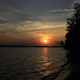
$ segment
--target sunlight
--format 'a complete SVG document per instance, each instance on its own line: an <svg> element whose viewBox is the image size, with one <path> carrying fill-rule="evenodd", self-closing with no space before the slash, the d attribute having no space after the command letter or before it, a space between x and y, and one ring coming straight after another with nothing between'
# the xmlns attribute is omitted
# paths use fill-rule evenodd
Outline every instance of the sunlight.
<svg viewBox="0 0 80 80"><path fill-rule="evenodd" d="M44 40L45 44L47 41L48 40Z"/></svg>
<svg viewBox="0 0 80 80"><path fill-rule="evenodd" d="M48 66L51 65L51 62L49 62L49 57L47 56L49 56L48 52L48 48L45 47L44 46L42 55L41 58L42 56L41 61L41 67L40 65L41 70L42 70L46 70L42 72L42 71L39 73L42 74L45 76L46 76L52 72L49 70L48 71Z"/></svg>

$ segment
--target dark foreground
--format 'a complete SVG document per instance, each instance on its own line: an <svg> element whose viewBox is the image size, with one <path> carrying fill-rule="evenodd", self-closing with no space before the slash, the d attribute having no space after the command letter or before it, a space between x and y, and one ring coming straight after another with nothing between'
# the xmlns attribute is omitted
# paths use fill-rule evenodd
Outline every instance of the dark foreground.
<svg viewBox="0 0 80 80"><path fill-rule="evenodd" d="M66 64L59 66L62 67L58 72L57 72L47 76L40 80L80 80L80 59L78 57L77 59L72 61L73 62L67 61L67 63L64 63ZM65 72L66 70L66 74ZM68 75L66 75L67 73ZM70 74L68 74L68 73L69 73ZM63 76L63 77L62 78L62 76Z"/></svg>
<svg viewBox="0 0 80 80"><path fill-rule="evenodd" d="M69 67L71 71L71 73L67 76L68 77L63 80L80 80L80 59L77 59L75 60L71 63Z"/></svg>

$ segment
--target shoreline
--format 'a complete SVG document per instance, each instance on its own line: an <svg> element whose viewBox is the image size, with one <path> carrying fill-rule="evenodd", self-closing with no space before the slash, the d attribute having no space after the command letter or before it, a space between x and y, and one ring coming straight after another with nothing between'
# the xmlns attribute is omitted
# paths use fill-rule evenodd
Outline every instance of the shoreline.
<svg viewBox="0 0 80 80"><path fill-rule="evenodd" d="M0 45L0 47L64 47L62 46L31 46L19 45Z"/></svg>

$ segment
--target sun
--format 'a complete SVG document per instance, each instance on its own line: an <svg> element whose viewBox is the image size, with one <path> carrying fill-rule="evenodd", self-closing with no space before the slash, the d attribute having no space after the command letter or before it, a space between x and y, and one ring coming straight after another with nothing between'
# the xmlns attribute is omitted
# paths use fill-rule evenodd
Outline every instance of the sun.
<svg viewBox="0 0 80 80"><path fill-rule="evenodd" d="M45 43L47 43L47 40L44 40Z"/></svg>

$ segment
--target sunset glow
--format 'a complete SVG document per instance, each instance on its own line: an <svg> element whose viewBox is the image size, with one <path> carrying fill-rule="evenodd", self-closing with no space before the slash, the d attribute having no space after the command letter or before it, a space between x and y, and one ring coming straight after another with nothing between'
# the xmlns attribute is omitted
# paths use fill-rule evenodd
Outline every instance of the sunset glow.
<svg viewBox="0 0 80 80"><path fill-rule="evenodd" d="M0 0L0 45L17 45L34 46L58 46L60 45L56 42L60 42L62 40L64 43L65 41L65 36L67 32L66 29L67 25L66 24L66 18L72 14L72 4L74 4L74 0L68 0L71 1L70 3L66 0L62 1L58 0L16 0L18 1L14 0L7 0L7 3L6 0ZM65 5L63 4L69 4L68 5L69 6ZM79 1L80 3L80 0L76 0ZM60 7L56 6L59 5ZM20 5L17 4L19 3ZM63 1L63 3L61 2Z"/></svg>
<svg viewBox="0 0 80 80"><path fill-rule="evenodd" d="M48 40L44 40L45 44L47 41Z"/></svg>

